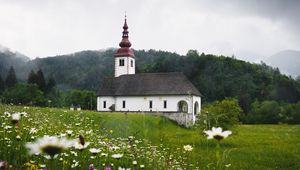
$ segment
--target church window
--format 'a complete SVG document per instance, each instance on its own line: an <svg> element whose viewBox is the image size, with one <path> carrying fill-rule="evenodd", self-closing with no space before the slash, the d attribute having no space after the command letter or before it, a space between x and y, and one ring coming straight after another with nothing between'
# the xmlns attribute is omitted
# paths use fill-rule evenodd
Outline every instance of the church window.
<svg viewBox="0 0 300 170"><path fill-rule="evenodd" d="M152 109L153 105L153 103L151 99L149 102L149 108Z"/></svg>
<svg viewBox="0 0 300 170"><path fill-rule="evenodd" d="M122 105L123 108L127 107L126 106L126 102L127 101L123 100Z"/></svg>
<svg viewBox="0 0 300 170"><path fill-rule="evenodd" d="M133 67L133 60L131 60L131 67Z"/></svg>
<svg viewBox="0 0 300 170"><path fill-rule="evenodd" d="M103 101L103 108L106 108L106 101Z"/></svg>
<svg viewBox="0 0 300 170"><path fill-rule="evenodd" d="M120 59L119 62L119 66L124 66L125 64L124 63L124 59Z"/></svg>
<svg viewBox="0 0 300 170"><path fill-rule="evenodd" d="M167 108L167 100L164 100L164 108Z"/></svg>

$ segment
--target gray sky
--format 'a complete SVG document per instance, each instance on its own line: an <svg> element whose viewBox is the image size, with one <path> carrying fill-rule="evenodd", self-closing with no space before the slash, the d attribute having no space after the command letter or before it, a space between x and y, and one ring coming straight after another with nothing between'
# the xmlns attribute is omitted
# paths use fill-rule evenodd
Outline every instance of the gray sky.
<svg viewBox="0 0 300 170"><path fill-rule="evenodd" d="M105 49L111 47L117 47L121 39L121 33L124 20L124 12L127 11L130 40L134 49L157 49L185 54L190 49L196 49L200 52L228 55L234 55L238 58L254 61L274 54L282 50L291 49L300 50L300 1L294 0L226 0L221 1L201 0L0 0L0 44L13 50L18 51L32 58L72 53L77 51Z"/></svg>

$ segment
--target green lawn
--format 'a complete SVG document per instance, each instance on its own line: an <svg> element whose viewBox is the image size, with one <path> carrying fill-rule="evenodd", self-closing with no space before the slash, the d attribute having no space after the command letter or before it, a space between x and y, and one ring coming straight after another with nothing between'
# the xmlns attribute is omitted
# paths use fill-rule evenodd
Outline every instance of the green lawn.
<svg viewBox="0 0 300 170"><path fill-rule="evenodd" d="M116 170L117 166L128 167L135 169L141 168L131 164L133 159L139 163L145 165L145 169L180 169L214 169L217 163L216 154L216 142L212 140L207 140L205 136L197 129L189 129L183 128L168 120L162 117L143 114L103 113L87 111L70 111L65 109L61 109L30 107L29 109L22 107L14 106L0 105L0 160L6 160L13 166L9 169L25 169L24 163L32 161L36 164L54 165L58 169L69 169L73 160L79 161L79 166L74 167L74 169L87 169L88 164L93 163L97 169L104 169L105 166L110 166ZM233 134L221 142L220 152L221 156L220 164L222 169L300 169L300 125L240 125L232 129ZM64 157L61 155L53 161L44 158L40 156L30 156L24 146L26 142L35 141L31 137L37 138L44 135L59 135L66 132L67 128L74 131L71 137L75 138L80 134L85 135L86 140L91 142L89 148L95 147L101 148L102 152L113 154L113 152L100 144L103 140L109 145L124 145L119 141L125 141L126 144L131 143L127 139L128 136L133 136L140 141L137 145L138 150L123 149L121 150L124 155L120 160L115 160L109 157L104 159L97 155L93 157L88 151L78 152L79 156L75 157ZM28 117L22 117L18 125L9 130L3 127L10 125L10 118L4 116L4 110L13 113L19 111L24 111L28 113ZM195 148L190 152L184 152L182 148L188 144L192 145ZM30 129L34 127L39 131L34 135L29 133ZM21 140L16 140L15 135L21 136ZM158 147L157 151L153 151L155 147ZM57 160L61 157L63 160ZM114 166L110 165L114 162Z"/></svg>

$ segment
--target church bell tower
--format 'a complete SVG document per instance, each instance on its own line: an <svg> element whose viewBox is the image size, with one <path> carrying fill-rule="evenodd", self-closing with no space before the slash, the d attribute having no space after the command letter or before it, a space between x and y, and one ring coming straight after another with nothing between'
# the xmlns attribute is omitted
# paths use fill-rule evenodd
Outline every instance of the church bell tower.
<svg viewBox="0 0 300 170"><path fill-rule="evenodd" d="M128 38L128 33L127 19L125 14L125 20L123 28L122 37L122 39L120 43L119 44L120 47L116 52L114 56L115 56L115 69L114 76L117 77L128 74L135 74L135 58L133 50L129 47L131 47L131 44Z"/></svg>

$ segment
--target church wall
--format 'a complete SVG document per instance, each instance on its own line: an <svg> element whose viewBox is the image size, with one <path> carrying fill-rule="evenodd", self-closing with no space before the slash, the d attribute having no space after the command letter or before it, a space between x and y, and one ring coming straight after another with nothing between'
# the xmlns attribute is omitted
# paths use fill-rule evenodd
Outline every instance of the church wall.
<svg viewBox="0 0 300 170"><path fill-rule="evenodd" d="M116 98L116 111L140 111L151 112L149 111L156 112L177 112L178 110L178 102L182 100L186 101L188 104L188 113L192 113L192 108L193 110L192 103L192 97L190 96L185 95L179 96L173 95L171 96L132 96L122 97L120 96ZM167 101L167 108L164 108L164 101ZM125 108L123 108L123 101L125 101ZM150 101L152 101L152 108L150 108Z"/></svg>
<svg viewBox="0 0 300 170"><path fill-rule="evenodd" d="M197 102L198 103L198 107L196 115L197 113L198 115L201 111L201 97L197 96L193 96L193 104L194 102L193 107L193 111L194 109L195 103Z"/></svg>
<svg viewBox="0 0 300 170"><path fill-rule="evenodd" d="M104 96L100 96L102 97L97 97L97 111L110 111L109 107L114 104L115 104L115 99L114 97ZM103 102L106 101L106 108L103 108Z"/></svg>

